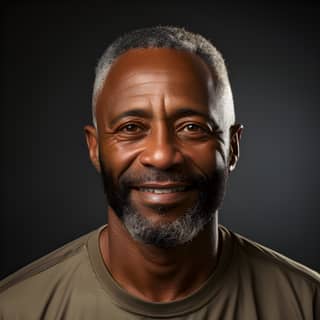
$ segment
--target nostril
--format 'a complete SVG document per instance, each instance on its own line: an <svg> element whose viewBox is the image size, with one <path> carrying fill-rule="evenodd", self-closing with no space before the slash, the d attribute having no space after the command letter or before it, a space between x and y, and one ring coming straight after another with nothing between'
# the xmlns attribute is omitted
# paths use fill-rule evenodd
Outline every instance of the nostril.
<svg viewBox="0 0 320 320"><path fill-rule="evenodd" d="M155 146L147 148L140 155L140 162L145 166L150 166L161 169L166 169L183 162L183 157L180 151L176 149L174 145L168 145L164 146Z"/></svg>

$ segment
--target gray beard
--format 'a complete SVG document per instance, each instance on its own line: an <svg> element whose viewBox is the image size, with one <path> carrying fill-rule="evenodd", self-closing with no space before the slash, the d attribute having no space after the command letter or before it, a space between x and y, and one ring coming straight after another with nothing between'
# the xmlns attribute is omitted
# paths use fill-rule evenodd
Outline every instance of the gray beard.
<svg viewBox="0 0 320 320"><path fill-rule="evenodd" d="M215 213L210 211L206 212L199 212L201 206L198 202L194 207L187 210L182 216L171 222L164 223L157 225L152 224L149 220L140 214L131 206L125 206L123 211L122 222L132 237L136 240L145 244L150 244L162 248L170 248L187 243L195 238L212 219Z"/></svg>
<svg viewBox="0 0 320 320"><path fill-rule="evenodd" d="M202 179L202 177L186 176L178 172L162 172L158 170L151 170L145 171L144 175L133 177L129 174L123 175L118 184L113 182L111 173L107 171L101 160L99 158L102 171L102 176L103 184L108 206L110 206L128 231L132 238L140 242L163 248L175 247L186 243L193 240L216 215L216 213L222 202L225 194L225 189L228 175L225 170L216 170L208 179ZM140 213L130 200L130 185L132 185L152 180L157 181L164 181L168 180L179 181L187 181L193 183L198 191L198 199L193 206L185 211L180 217L173 221L169 222L154 224ZM156 209L159 215L165 215L168 209L160 206Z"/></svg>

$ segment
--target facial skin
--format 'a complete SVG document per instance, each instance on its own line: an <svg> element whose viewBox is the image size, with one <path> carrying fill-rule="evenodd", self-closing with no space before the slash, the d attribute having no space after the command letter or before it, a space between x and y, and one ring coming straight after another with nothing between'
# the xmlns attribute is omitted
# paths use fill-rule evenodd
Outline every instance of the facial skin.
<svg viewBox="0 0 320 320"><path fill-rule="evenodd" d="M228 110L215 110L214 76L207 65L198 57L192 54L172 49L134 49L124 54L113 64L102 91L98 99L96 112L98 131L88 126L86 130L91 159L95 166L102 174L110 211L115 213L123 222L132 236L143 242L165 247L174 246L192 240L210 220L222 201L229 170L234 167L237 158L236 154L229 156L229 129L222 126L228 122Z"/></svg>
<svg viewBox="0 0 320 320"><path fill-rule="evenodd" d="M215 107L214 78L208 66L198 57L192 54L172 49L140 49L130 50L121 56L113 63L98 100L96 109L97 129L91 126L85 126L86 138L92 163L103 176L105 189L108 200L108 227L101 232L99 242L101 253L105 264L115 280L132 295L148 301L163 302L181 299L200 287L213 271L218 260L219 250L218 224L216 211L222 200L228 175L235 167L239 154L239 143L242 126L232 124L233 114L227 106L223 109ZM133 229L128 228L128 222Z"/></svg>

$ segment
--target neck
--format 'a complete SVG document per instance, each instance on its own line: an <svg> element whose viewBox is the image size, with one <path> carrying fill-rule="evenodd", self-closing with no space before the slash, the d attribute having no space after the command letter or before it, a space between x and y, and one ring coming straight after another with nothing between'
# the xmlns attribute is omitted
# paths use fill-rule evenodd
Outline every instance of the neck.
<svg viewBox="0 0 320 320"><path fill-rule="evenodd" d="M173 248L159 248L152 245L147 245L134 240L125 228L122 223L112 210L109 211L108 227L103 230L100 236L100 246L103 258L106 265L115 280L125 289L131 294L144 300L156 302L166 302L171 301L185 297L200 287L208 278L215 268L218 258L218 232L217 211L209 224L191 241L183 245L180 245Z"/></svg>

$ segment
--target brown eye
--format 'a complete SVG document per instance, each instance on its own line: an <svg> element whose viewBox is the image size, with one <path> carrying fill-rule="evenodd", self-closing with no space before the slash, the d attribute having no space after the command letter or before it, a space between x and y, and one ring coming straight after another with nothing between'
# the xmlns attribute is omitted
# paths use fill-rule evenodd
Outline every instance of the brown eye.
<svg viewBox="0 0 320 320"><path fill-rule="evenodd" d="M184 131L195 132L204 131L204 130L201 126L194 124L187 124L183 129Z"/></svg>
<svg viewBox="0 0 320 320"><path fill-rule="evenodd" d="M122 127L121 127L120 131L127 133L137 133L142 131L142 128L139 126L135 124L128 124L126 125Z"/></svg>
<svg viewBox="0 0 320 320"><path fill-rule="evenodd" d="M177 132L177 135L182 139L200 140L204 139L208 139L211 134L210 130L206 125L194 122L190 122L181 125Z"/></svg>
<svg viewBox="0 0 320 320"><path fill-rule="evenodd" d="M204 135L209 134L209 128L207 128L199 124L195 123L189 123L187 124L181 128L182 133L192 135Z"/></svg>
<svg viewBox="0 0 320 320"><path fill-rule="evenodd" d="M118 138L130 140L140 139L140 138L144 137L147 131L147 127L142 123L128 122L119 127L116 131L118 135Z"/></svg>

